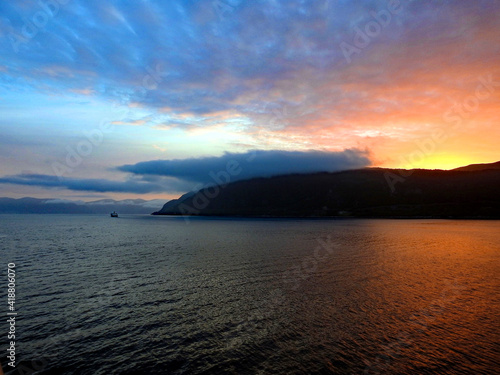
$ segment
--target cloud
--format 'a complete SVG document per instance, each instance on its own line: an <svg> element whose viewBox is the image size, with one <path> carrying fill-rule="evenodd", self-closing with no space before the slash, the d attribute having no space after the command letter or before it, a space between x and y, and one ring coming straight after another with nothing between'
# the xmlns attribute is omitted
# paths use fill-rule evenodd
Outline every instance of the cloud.
<svg viewBox="0 0 500 375"><path fill-rule="evenodd" d="M203 185L230 182L257 177L268 177L277 175L297 173L332 172L350 169L362 168L371 164L368 152L355 149L351 149L340 152L308 151L303 152L274 150L270 151L256 150L244 153L226 153L219 157L213 157L149 161L117 167L118 171L130 173L132 176L122 181L98 179L70 178L39 174L22 174L0 177L0 184L8 184L30 186L36 186L49 189L65 189L76 191L146 194L153 193L181 193L200 189ZM222 176L230 176L229 180Z"/></svg>
<svg viewBox="0 0 500 375"><path fill-rule="evenodd" d="M47 1L0 1L0 48L2 55L0 70L0 131L3 135L0 150L2 175L13 175L23 170L50 173L49 165L63 157L68 146L78 144L76 137L105 120L118 125L85 163L96 170L131 162L128 150L134 153L134 161L154 159L153 147L168 142L165 156L213 155L222 151L243 152L250 149L287 150L370 148L376 165L414 167L405 161L418 146L413 142L424 141L437 130L446 132L450 140L441 144L439 152L450 159L468 153L477 162L498 159L498 89L487 99L481 100L478 110L464 115L461 127L449 135L450 125L443 117L454 103L468 106L481 76L492 76L496 84L500 78L500 58L498 39L499 1L484 0L401 1L401 11L387 19L388 0L203 1L105 1L93 0ZM184 159L185 171L174 170L180 161L147 162L170 171L179 180L53 180L41 175L16 175L3 178L23 185L101 191L181 191L192 183L207 182L206 173L223 169L225 164L205 159ZM358 30L373 25L377 17L385 25L347 61L340 46L342 42L354 44ZM239 159L242 177L260 173L286 172L281 164L272 169L272 155L267 169L246 162L245 155ZM58 3L56 11L45 5ZM77 173L84 174L83 166Z"/></svg>
<svg viewBox="0 0 500 375"><path fill-rule="evenodd" d="M392 15L377 34L347 62L340 45L344 42L354 45L357 27L363 28L388 10L387 0L353 2L322 0L271 2L263 0L247 1L170 2L160 1L138 2L75 0L61 6L32 38L19 39L31 19L42 10L41 2L19 6L9 2L0 4L0 28L5 30L8 37L0 40L0 46L8 62L0 79L5 84L25 85L36 90L69 90L90 96L97 95L160 112L167 108L170 115L192 114L192 121L175 123L178 127L188 126L216 113L225 112L231 117L244 116L256 126L272 127L277 111L287 119L280 122L292 132L310 125L334 130L339 124L352 123L357 127L366 126L356 120L371 114L384 115L384 109L397 114L409 104L421 113L421 107L436 97L470 90L463 82L464 76L476 77L483 72L498 72L498 52L495 47L500 6L490 0L466 1L403 1L399 12ZM394 92L403 93L400 100L394 100ZM13 40L18 42L18 52L14 53ZM404 90L410 84L413 90ZM129 125L142 125L132 121Z"/></svg>
<svg viewBox="0 0 500 375"><path fill-rule="evenodd" d="M75 0L63 5L32 38L24 38L18 45L18 53L13 52L13 40L22 35L26 22L43 9L38 3L21 7L7 3L1 5L0 27L5 30L8 37L0 41L0 48L7 53L4 78L7 84L16 77L25 77L25 84L72 90L90 95L99 95L160 110L168 106L172 114L188 113L204 116L223 111L247 116L261 123L269 123L273 118L273 105L298 106L297 113L303 113L312 108L339 108L343 107L342 86L361 81L367 86L375 87L423 72L422 67L437 71L429 80L435 80L451 67L461 65L464 71L452 74L459 76L471 68L476 72L495 66L497 50L492 47L500 8L491 1L424 1L403 2L399 13L392 15L388 23L368 44L352 57L352 64L348 64L340 46L341 42L354 43L356 27L362 27L375 20L373 15L387 10L389 2L367 0L354 2L309 0L285 2L253 1L226 1L221 14L220 2L135 2ZM348 99L362 102L366 96L364 91L358 91Z"/></svg>
<svg viewBox="0 0 500 375"><path fill-rule="evenodd" d="M213 183L214 176L231 170L235 171L231 181L253 178L295 173L331 172L365 167L371 165L368 152L355 149L349 149L341 152L307 151L256 150L243 153L226 153L222 156L214 157L145 161L132 165L126 165L116 168L121 171L143 176L160 176L171 177L200 184Z"/></svg>
<svg viewBox="0 0 500 375"><path fill-rule="evenodd" d="M65 189L76 191L86 191L103 193L106 192L143 194L172 191L175 192L183 192L187 186L181 182L170 179L153 179L149 181L141 180L133 180L117 181L102 179L94 179L68 178L37 174L18 174L20 175L7 176L0 178L0 184L11 184L29 186L37 186L46 188Z"/></svg>

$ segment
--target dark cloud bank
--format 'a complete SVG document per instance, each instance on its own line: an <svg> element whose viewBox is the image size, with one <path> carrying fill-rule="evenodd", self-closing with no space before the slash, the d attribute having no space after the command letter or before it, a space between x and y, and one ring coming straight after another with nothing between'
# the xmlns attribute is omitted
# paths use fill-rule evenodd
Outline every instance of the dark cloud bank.
<svg viewBox="0 0 500 375"><path fill-rule="evenodd" d="M33 186L39 186L49 188L62 188L79 191L132 193L141 194L164 192L175 193L197 190L207 185L220 184L258 177L269 177L277 175L299 173L332 172L365 167L371 164L368 152L355 149L350 149L340 152L306 151L282 151L276 150L264 151L260 150L243 153L227 153L217 157L146 161L131 165L119 166L118 170L133 175L124 181L114 181L103 179L86 179L59 177L39 174L22 174L0 178L0 183Z"/></svg>
<svg viewBox="0 0 500 375"><path fill-rule="evenodd" d="M267 151L257 150L244 153L227 153L218 157L193 158L185 159L159 160L142 162L132 165L125 165L117 168L121 171L139 175L168 176L199 183L209 183L213 180L212 176L224 171L232 172L232 181L260 177L297 173L332 172L343 170L360 168L370 165L370 161L367 152L354 149L350 149L340 152L304 151L285 151L273 150Z"/></svg>

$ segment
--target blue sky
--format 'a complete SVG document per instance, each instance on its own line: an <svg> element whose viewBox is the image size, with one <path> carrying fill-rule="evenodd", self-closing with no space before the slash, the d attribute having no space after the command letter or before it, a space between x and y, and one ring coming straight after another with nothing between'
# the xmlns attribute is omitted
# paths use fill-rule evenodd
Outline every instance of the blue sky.
<svg viewBox="0 0 500 375"><path fill-rule="evenodd" d="M269 174L343 169L369 166L450 168L471 162L491 162L499 159L494 139L498 135L499 27L500 6L497 1L296 1L109 1L45 0L37 1L3 1L0 6L0 196L17 197L24 196L89 199L107 197L171 198L210 180L209 173L220 171L230 158L241 161L255 155L238 178ZM446 130L448 138L416 162L411 157L418 144L427 140L436 129ZM493 81L477 103L469 101L482 79ZM140 167L154 165L161 169L154 176L144 172ZM458 127L445 120L454 114L462 120ZM172 173L173 164L183 169L183 173ZM471 111L457 112L462 106Z"/></svg>

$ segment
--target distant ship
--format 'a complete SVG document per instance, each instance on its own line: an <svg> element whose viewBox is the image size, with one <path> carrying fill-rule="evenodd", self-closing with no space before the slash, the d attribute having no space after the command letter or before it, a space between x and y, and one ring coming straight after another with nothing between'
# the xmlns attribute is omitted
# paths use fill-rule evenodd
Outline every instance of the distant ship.
<svg viewBox="0 0 500 375"><path fill-rule="evenodd" d="M118 217L118 213L117 215L116 211L114 211L109 215L112 217Z"/></svg>

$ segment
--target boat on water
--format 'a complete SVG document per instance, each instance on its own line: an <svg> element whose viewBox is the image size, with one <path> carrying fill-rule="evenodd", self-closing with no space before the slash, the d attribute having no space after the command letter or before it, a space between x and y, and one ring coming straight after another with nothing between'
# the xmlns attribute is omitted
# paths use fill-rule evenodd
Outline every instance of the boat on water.
<svg viewBox="0 0 500 375"><path fill-rule="evenodd" d="M118 213L117 215L116 211L114 211L109 215L112 217L118 217Z"/></svg>

